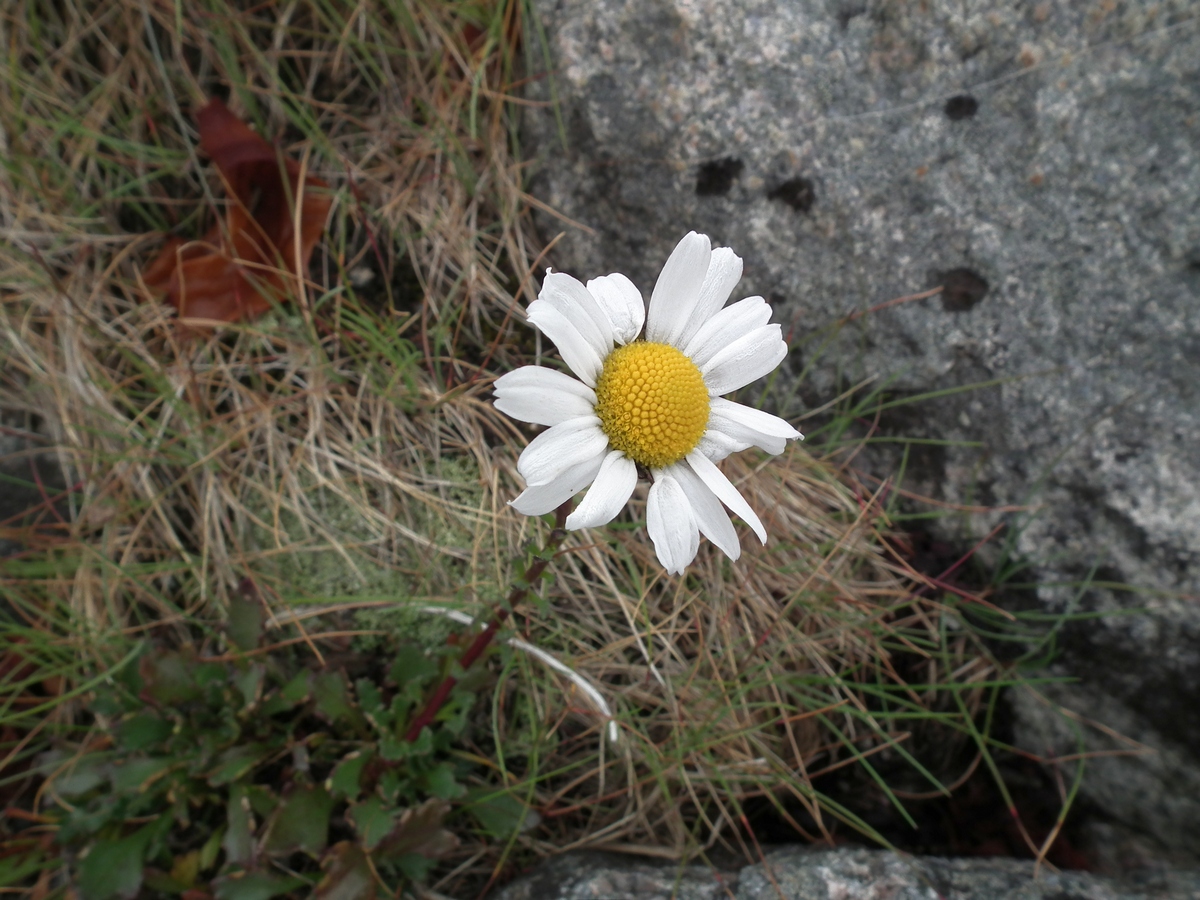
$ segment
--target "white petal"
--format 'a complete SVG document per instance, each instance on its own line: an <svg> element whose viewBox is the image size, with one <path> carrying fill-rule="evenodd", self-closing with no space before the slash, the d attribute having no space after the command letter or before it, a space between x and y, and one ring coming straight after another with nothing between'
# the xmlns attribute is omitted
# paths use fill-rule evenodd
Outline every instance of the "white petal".
<svg viewBox="0 0 1200 900"><path fill-rule="evenodd" d="M676 464L668 468L669 473L679 482L693 510L700 532L727 555L732 560L737 560L740 555L740 543L735 529L728 515L715 495L699 478L690 467L684 464Z"/></svg>
<svg viewBox="0 0 1200 900"><path fill-rule="evenodd" d="M713 356L706 365L700 367L711 397L724 394L748 384L773 371L786 356L788 349L782 338L780 325L775 324L761 327L742 337Z"/></svg>
<svg viewBox="0 0 1200 900"><path fill-rule="evenodd" d="M700 291L700 296L693 314L680 334L676 346L683 347L689 343L698 330L722 308L742 275L743 267L742 259L735 254L729 247L713 249L707 272Z"/></svg>
<svg viewBox="0 0 1200 900"><path fill-rule="evenodd" d="M663 267L652 293L647 318L646 337L648 341L672 344L686 326L698 302L711 257L711 246L708 236L690 232L678 244Z"/></svg>
<svg viewBox="0 0 1200 900"><path fill-rule="evenodd" d="M593 481L603 460L603 455L598 455L595 459L586 464L565 471L553 480L545 484L529 487L509 504L521 514L532 516L542 515L554 510Z"/></svg>
<svg viewBox="0 0 1200 900"><path fill-rule="evenodd" d="M549 304L565 316L597 352L602 360L613 350L613 329L609 317L601 308L597 300L581 282L567 274L548 271L537 299Z"/></svg>
<svg viewBox="0 0 1200 900"><path fill-rule="evenodd" d="M750 297L739 301L719 311L700 327L684 349L684 353L701 369L719 352L755 330L768 324L771 314L771 308L762 297Z"/></svg>
<svg viewBox="0 0 1200 900"><path fill-rule="evenodd" d="M552 426L570 419L593 414L597 396L592 389L563 372L539 366L525 366L503 375L494 384L494 406L504 414L523 422Z"/></svg>
<svg viewBox="0 0 1200 900"><path fill-rule="evenodd" d="M721 398L715 398L710 401L710 414L707 430L720 432L736 442L759 447L769 453L776 455L784 451L787 440L802 439L802 435L783 419L765 412Z"/></svg>
<svg viewBox="0 0 1200 900"><path fill-rule="evenodd" d="M536 300L528 307L527 318L555 344L567 365L588 387L594 387L602 365L602 358L596 349L570 320L546 301Z"/></svg>
<svg viewBox="0 0 1200 900"><path fill-rule="evenodd" d="M602 276L589 281L586 286L610 320L615 341L623 345L633 341L641 331L644 324L646 312L643 298L636 286L623 274L616 273L606 276Z"/></svg>
<svg viewBox="0 0 1200 900"><path fill-rule="evenodd" d="M573 529L605 525L616 516L628 501L637 483L637 468L635 463L620 451L613 450L606 455L591 487L581 503L566 520L566 528Z"/></svg>
<svg viewBox="0 0 1200 900"><path fill-rule="evenodd" d="M699 543L698 527L692 509L682 488L672 476L661 470L653 472L654 482L649 491L647 505L647 531L654 544L657 557L669 574L682 575L685 568L695 557Z"/></svg>
<svg viewBox="0 0 1200 900"><path fill-rule="evenodd" d="M727 507L750 525L762 542L766 544L766 531L758 517L736 488L716 466L700 452L693 450L685 459L698 476Z"/></svg>
<svg viewBox="0 0 1200 900"><path fill-rule="evenodd" d="M723 433L709 428L701 438L696 449L709 459L715 462L723 460L734 453L748 449L753 443L740 441Z"/></svg>
<svg viewBox="0 0 1200 900"><path fill-rule="evenodd" d="M608 439L600 428L600 421L595 415L589 415L557 424L535 437L520 455L517 466L518 471L530 487L546 484L568 469L602 458L607 449Z"/></svg>

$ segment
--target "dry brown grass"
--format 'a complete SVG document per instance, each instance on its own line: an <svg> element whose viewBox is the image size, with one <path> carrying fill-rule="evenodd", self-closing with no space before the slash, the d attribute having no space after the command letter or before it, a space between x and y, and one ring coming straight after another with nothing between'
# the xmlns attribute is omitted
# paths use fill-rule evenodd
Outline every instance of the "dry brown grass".
<svg viewBox="0 0 1200 900"><path fill-rule="evenodd" d="M0 175L0 283L5 361L0 406L46 436L71 488L62 521L41 532L44 547L75 548L80 560L59 589L79 621L96 630L169 625L179 632L219 617L226 598L244 576L254 577L274 603L328 603L330 591L412 605L443 603L477 614L509 583L513 557L546 527L505 507L519 489L514 462L529 434L491 409L489 383L533 346L519 310L534 295L540 243L530 227L511 135L515 61L523 21L520 3L364 2L331 10L316 0L260 5L65 0L3 19L3 46L24 48L0 87L0 136L10 163ZM744 454L726 465L772 534L765 549L751 538L736 566L706 545L685 580L664 577L642 528L644 490L614 529L571 534L544 591L546 604L521 610L517 630L602 689L621 729L615 745L601 738L605 724L566 680L518 653L502 671L492 708L490 739L479 738L481 778L511 786L540 812L541 824L516 840L536 854L586 844L683 857L721 840L748 852L742 805L750 797L791 796L822 832L841 812L811 789L811 775L864 754L896 754L909 736L899 717L880 713L880 684L897 696L890 710L940 709L964 731L994 672L966 636L946 637L941 607L915 596L913 576L885 550L881 507L844 485L833 462L800 445L775 461ZM153 225L197 235L220 194L196 152L188 111L215 89L230 89L230 105L331 184L337 195L328 231L292 307L247 326L189 334L145 294L138 277L159 244ZM907 646L922 682L963 684L961 711L946 691L904 692L891 658ZM469 842L448 880L492 870L509 850ZM491 37L474 43L466 22L492 23ZM314 559L338 586L322 594Z"/></svg>

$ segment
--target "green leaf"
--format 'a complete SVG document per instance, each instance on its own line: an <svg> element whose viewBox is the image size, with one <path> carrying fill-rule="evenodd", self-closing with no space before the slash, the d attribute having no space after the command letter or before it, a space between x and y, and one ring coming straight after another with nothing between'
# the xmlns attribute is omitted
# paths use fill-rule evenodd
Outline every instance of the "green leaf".
<svg viewBox="0 0 1200 900"><path fill-rule="evenodd" d="M389 672L391 678L406 696L415 699L420 697L426 684L438 675L439 669L437 662L429 657L418 645L406 644L397 648L395 658Z"/></svg>
<svg viewBox="0 0 1200 900"><path fill-rule="evenodd" d="M355 711L349 699L345 676L340 672L321 672L313 679L313 691L317 713L331 723L335 723L353 718Z"/></svg>
<svg viewBox="0 0 1200 900"><path fill-rule="evenodd" d="M151 712L145 712L133 716L120 723L117 736L118 744L127 751L137 751L163 741L174 731L172 723Z"/></svg>
<svg viewBox="0 0 1200 900"><path fill-rule="evenodd" d="M313 893L314 900L374 900L377 894L377 882L365 854L361 848L348 841L342 841L332 847L322 862L326 874Z"/></svg>
<svg viewBox="0 0 1200 900"><path fill-rule="evenodd" d="M155 832L155 822L128 836L114 840L101 840L94 843L78 868L77 885L83 900L107 900L112 897L132 898L137 895L142 885L145 850Z"/></svg>
<svg viewBox="0 0 1200 900"><path fill-rule="evenodd" d="M379 687L366 678L357 680L355 685L360 707L367 718L379 731L384 732L390 731L392 727L392 721L389 709L385 709Z"/></svg>
<svg viewBox="0 0 1200 900"><path fill-rule="evenodd" d="M195 652L177 651L166 651L144 655L139 662L139 672L144 683L143 694L162 707L170 708L179 706L198 697L201 692L194 676Z"/></svg>
<svg viewBox="0 0 1200 900"><path fill-rule="evenodd" d="M109 753L93 753L86 756L56 776L53 781L55 791L65 798L70 799L81 796L107 781L106 771L109 764Z"/></svg>
<svg viewBox="0 0 1200 900"><path fill-rule="evenodd" d="M508 791L498 792L490 788L481 788L470 791L473 801L467 808L483 829L491 836L499 840L508 840L517 830L525 828L532 814L527 805Z"/></svg>
<svg viewBox="0 0 1200 900"><path fill-rule="evenodd" d="M398 856L391 861L408 879L417 882L423 882L435 864L434 860L419 853L409 852Z"/></svg>
<svg viewBox="0 0 1200 900"><path fill-rule="evenodd" d="M365 678L357 679L355 686L360 707L368 716L377 714L383 706L381 693L373 681Z"/></svg>
<svg viewBox="0 0 1200 900"><path fill-rule="evenodd" d="M414 754L414 745L389 732L381 734L378 744L381 758L390 762L402 760Z"/></svg>
<svg viewBox="0 0 1200 900"><path fill-rule="evenodd" d="M221 849L226 828L220 827L212 833L200 850L198 859L199 871L206 871L214 865Z"/></svg>
<svg viewBox="0 0 1200 900"><path fill-rule="evenodd" d="M442 762L422 778L421 783L426 792L438 798L448 800L463 796L466 792L466 788L457 781L453 764L446 762Z"/></svg>
<svg viewBox="0 0 1200 900"><path fill-rule="evenodd" d="M264 618L264 608L257 598L238 591L229 600L227 630L228 637L233 645L244 652L257 648L262 633Z"/></svg>
<svg viewBox="0 0 1200 900"><path fill-rule="evenodd" d="M366 765L374 756L373 749L365 748L350 753L339 762L326 782L326 787L333 795L343 797L350 801L356 800L361 792L361 776Z"/></svg>
<svg viewBox="0 0 1200 900"><path fill-rule="evenodd" d="M253 819L245 787L238 785L231 790L227 810L227 829L220 845L225 852L227 863L238 865L247 865L252 863L254 858Z"/></svg>
<svg viewBox="0 0 1200 900"><path fill-rule="evenodd" d="M244 708L252 706L259 700L265 673L265 667L260 664L253 664L246 667L245 671L234 674L231 679L241 694Z"/></svg>
<svg viewBox="0 0 1200 900"><path fill-rule="evenodd" d="M259 871L244 873L235 873L218 878L213 883L215 900L264 900L284 894L308 884L304 879L294 876L285 876Z"/></svg>
<svg viewBox="0 0 1200 900"><path fill-rule="evenodd" d="M311 689L311 672L303 671L293 677L288 683L265 699L261 708L263 714L267 716L274 715L292 708L308 699Z"/></svg>
<svg viewBox="0 0 1200 900"><path fill-rule="evenodd" d="M216 787L236 781L249 772L270 755L271 749L259 743L248 744L248 745L232 747L221 754L218 758L216 767L208 774L208 781L211 786Z"/></svg>
<svg viewBox="0 0 1200 900"><path fill-rule="evenodd" d="M348 814L354 822L360 843L367 851L374 850L379 843L390 834L396 824L391 810L387 809L378 797L372 796L367 798L361 803L353 805L348 809Z"/></svg>
<svg viewBox="0 0 1200 900"><path fill-rule="evenodd" d="M56 869L61 864L59 860L47 859L40 847L31 847L29 853L0 857L0 887L21 887L26 879L48 869ZM11 841L7 850L17 853L15 842Z"/></svg>
<svg viewBox="0 0 1200 900"><path fill-rule="evenodd" d="M126 793L134 791L143 791L149 788L149 783L157 776L170 769L176 760L166 758L144 758L131 760L120 765L114 765L111 771L111 780L114 793Z"/></svg>
<svg viewBox="0 0 1200 900"><path fill-rule="evenodd" d="M228 670L224 664L213 662L196 665L194 669L194 679L198 687L204 688L214 685L221 686L225 684L228 678Z"/></svg>
<svg viewBox="0 0 1200 900"><path fill-rule="evenodd" d="M251 784L246 787L246 794L251 810L257 815L264 820L274 813L279 803L279 798L264 785Z"/></svg>
<svg viewBox="0 0 1200 900"><path fill-rule="evenodd" d="M264 848L269 854L286 855L298 851L302 851L316 858L326 847L330 815L333 807L333 799L323 786L298 787L282 801L269 823Z"/></svg>
<svg viewBox="0 0 1200 900"><path fill-rule="evenodd" d="M395 805L398 801L401 789L406 785L406 780L401 778L400 774L393 769L388 769L380 776L377 788L381 796L390 804Z"/></svg>

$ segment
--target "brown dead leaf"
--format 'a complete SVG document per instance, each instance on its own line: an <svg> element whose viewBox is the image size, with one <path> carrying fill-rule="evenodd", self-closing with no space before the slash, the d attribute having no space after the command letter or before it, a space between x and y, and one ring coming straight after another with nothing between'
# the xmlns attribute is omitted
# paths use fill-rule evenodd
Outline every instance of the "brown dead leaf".
<svg viewBox="0 0 1200 900"><path fill-rule="evenodd" d="M142 276L148 288L177 309L181 319L233 321L253 319L268 310L273 302L284 302L295 289L297 276L302 277L313 249L324 230L332 198L323 179L307 175L302 182L299 162L282 156L276 148L245 125L218 99L213 99L196 113L201 148L218 168L229 198L225 215L199 240L189 242L172 236Z"/></svg>
<svg viewBox="0 0 1200 900"><path fill-rule="evenodd" d="M321 864L326 873L312 895L315 900L373 900L377 895L377 881L366 854L360 847L349 841L343 841L331 846Z"/></svg>
<svg viewBox="0 0 1200 900"><path fill-rule="evenodd" d="M386 859L399 857L407 853L416 853L431 859L439 858L454 850L459 842L455 835L440 826L451 807L443 800L430 798L417 807L404 810L392 831L378 844L374 851L377 857Z"/></svg>

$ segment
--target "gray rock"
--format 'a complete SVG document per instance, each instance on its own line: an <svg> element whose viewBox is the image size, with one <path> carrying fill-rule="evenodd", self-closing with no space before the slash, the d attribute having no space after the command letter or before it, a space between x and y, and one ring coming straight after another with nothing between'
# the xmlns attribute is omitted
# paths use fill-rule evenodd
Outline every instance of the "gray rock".
<svg viewBox="0 0 1200 900"><path fill-rule="evenodd" d="M1154 898L1200 899L1200 877L1163 870L1134 884L1082 873L1037 871L1033 862L1004 859L915 859L887 851L855 849L821 850L797 847L772 851L762 863L734 872L719 872L703 865L669 866L610 854L572 853L544 862L535 873L503 889L495 900L747 900L1150 900Z"/></svg>
<svg viewBox="0 0 1200 900"><path fill-rule="evenodd" d="M622 270L647 292L675 241L694 228L746 258L739 295L762 294L794 337L790 371L805 372L805 397L825 402L840 385L871 375L911 394L983 383L982 387L891 411L882 424L908 436L983 443L918 450L908 471L910 485L956 503L1034 504L1036 513L1010 516L1016 551L1038 561L1043 582L1121 582L1152 589L1135 597L1101 588L1041 587L1037 600L1049 611L1146 607L1145 614L1114 616L1066 630L1056 672L1080 677L1080 685L1050 692L1090 718L1113 721L1162 750L1157 758L1114 758L1093 766L1084 790L1112 816L1149 831L1173 850L1200 852L1200 791L1194 789L1200 768L1200 348L1200 23L1195 2L1029 2L830 0L537 0L552 78L537 82L535 96L556 96L559 108L530 111L525 132L540 161L531 191L594 234L540 217L546 237L565 229L552 262L582 278ZM1020 710L1021 739L1049 753L1079 751L1074 731L1044 704L1028 703ZM947 519L940 527L966 540L989 531L999 514ZM845 321L844 316L940 284L945 293ZM786 414L802 408L785 390L775 400ZM822 357L816 348L841 320L843 326Z"/></svg>
<svg viewBox="0 0 1200 900"><path fill-rule="evenodd" d="M555 857L541 863L533 873L509 885L496 896L495 900L644 900L725 900L737 886L737 873L715 871L703 866L674 866L647 861L641 858L609 853L577 852Z"/></svg>

